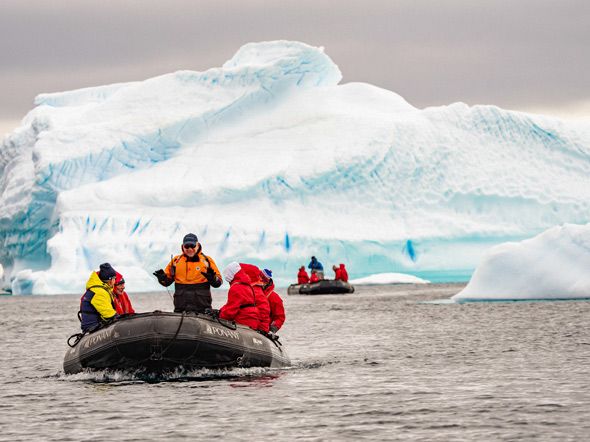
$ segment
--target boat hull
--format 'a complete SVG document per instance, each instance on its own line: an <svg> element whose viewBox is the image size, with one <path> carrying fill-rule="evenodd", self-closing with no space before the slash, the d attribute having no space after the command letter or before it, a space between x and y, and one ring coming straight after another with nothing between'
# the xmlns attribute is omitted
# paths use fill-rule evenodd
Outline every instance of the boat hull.
<svg viewBox="0 0 590 442"><path fill-rule="evenodd" d="M106 327L84 336L77 345L67 351L64 360L64 373L69 374L78 373L87 369L142 370L152 372L163 372L180 368L187 369L241 367L284 367L290 365L290 361L280 343L269 338L247 327L221 320L217 320L205 315L158 312L140 314L118 320Z"/></svg>
<svg viewBox="0 0 590 442"><path fill-rule="evenodd" d="M337 294L345 294L354 292L354 286L346 282L338 280L322 280L311 284L293 284L289 286L287 291L289 295L314 295Z"/></svg>

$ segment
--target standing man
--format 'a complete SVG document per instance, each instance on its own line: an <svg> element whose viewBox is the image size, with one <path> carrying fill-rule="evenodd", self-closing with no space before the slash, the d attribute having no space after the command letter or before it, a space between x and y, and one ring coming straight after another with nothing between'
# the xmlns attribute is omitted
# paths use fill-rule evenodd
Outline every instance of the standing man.
<svg viewBox="0 0 590 442"><path fill-rule="evenodd" d="M314 270L316 274L318 279L324 279L323 266L321 262L319 262L315 256L312 256L311 259L310 264L309 262L308 267L313 274Z"/></svg>
<svg viewBox="0 0 590 442"><path fill-rule="evenodd" d="M202 253L202 248L195 234L190 233L184 236L181 247L182 254L173 257L165 270L160 269L153 273L158 278L158 282L166 287L175 282L174 307L174 312L191 312L203 313L212 306L212 300L210 287L219 288L222 283L222 277L213 259Z"/></svg>

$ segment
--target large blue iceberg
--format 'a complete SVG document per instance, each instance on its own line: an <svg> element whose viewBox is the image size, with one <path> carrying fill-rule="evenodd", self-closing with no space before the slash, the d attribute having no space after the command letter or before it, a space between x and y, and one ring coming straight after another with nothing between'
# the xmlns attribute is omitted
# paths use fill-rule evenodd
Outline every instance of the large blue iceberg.
<svg viewBox="0 0 590 442"><path fill-rule="evenodd" d="M315 254L327 267L344 261L352 278L390 272L409 273L432 281L467 280L486 248L503 241L524 239L563 222L582 223L590 221L590 128L585 125L485 106L459 104L418 110L395 93L362 83L340 84L342 73L322 49L295 42L277 41L244 45L225 65L202 72L181 71L146 80L37 96L35 108L23 119L21 126L4 139L0 151L0 262L5 267L4 285L17 294L80 293L90 271L106 260L124 274L131 292L158 288L150 272L165 265L171 254L177 254L183 234L196 232L205 250L221 266L233 260L252 262L272 269L280 285L293 280L298 267Z"/></svg>

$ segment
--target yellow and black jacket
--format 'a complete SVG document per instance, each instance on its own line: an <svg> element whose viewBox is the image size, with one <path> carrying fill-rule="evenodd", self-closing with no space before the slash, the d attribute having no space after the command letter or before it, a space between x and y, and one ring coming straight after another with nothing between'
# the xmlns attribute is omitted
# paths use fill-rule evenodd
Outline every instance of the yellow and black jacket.
<svg viewBox="0 0 590 442"><path fill-rule="evenodd" d="M115 317L116 313L113 295L111 287L101 280L96 272L92 272L86 284L86 291L81 298L80 307L80 318L82 331L90 331L106 321Z"/></svg>

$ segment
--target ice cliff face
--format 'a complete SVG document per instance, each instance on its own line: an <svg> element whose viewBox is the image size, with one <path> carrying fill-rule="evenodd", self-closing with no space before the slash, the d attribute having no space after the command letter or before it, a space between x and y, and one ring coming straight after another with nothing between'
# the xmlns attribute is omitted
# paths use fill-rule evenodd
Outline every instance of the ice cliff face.
<svg viewBox="0 0 590 442"><path fill-rule="evenodd" d="M352 278L387 272L408 272L433 280L468 276L486 247L508 239L521 239L563 222L584 223L590 219L590 128L539 116L505 111L495 107L455 105L417 110L396 94L363 83L339 85L342 74L323 50L294 42L271 42L245 45L223 67L201 72L182 71L147 80L40 96L20 127L4 139L0 153L0 258L14 293L79 293L90 271L107 260L125 275L130 291L157 289L151 271L164 266L172 253L178 253L181 237L190 230L198 235L206 252L221 266L231 261L249 261L273 269L280 284L295 278L296 270L314 254L328 267L344 261Z"/></svg>

